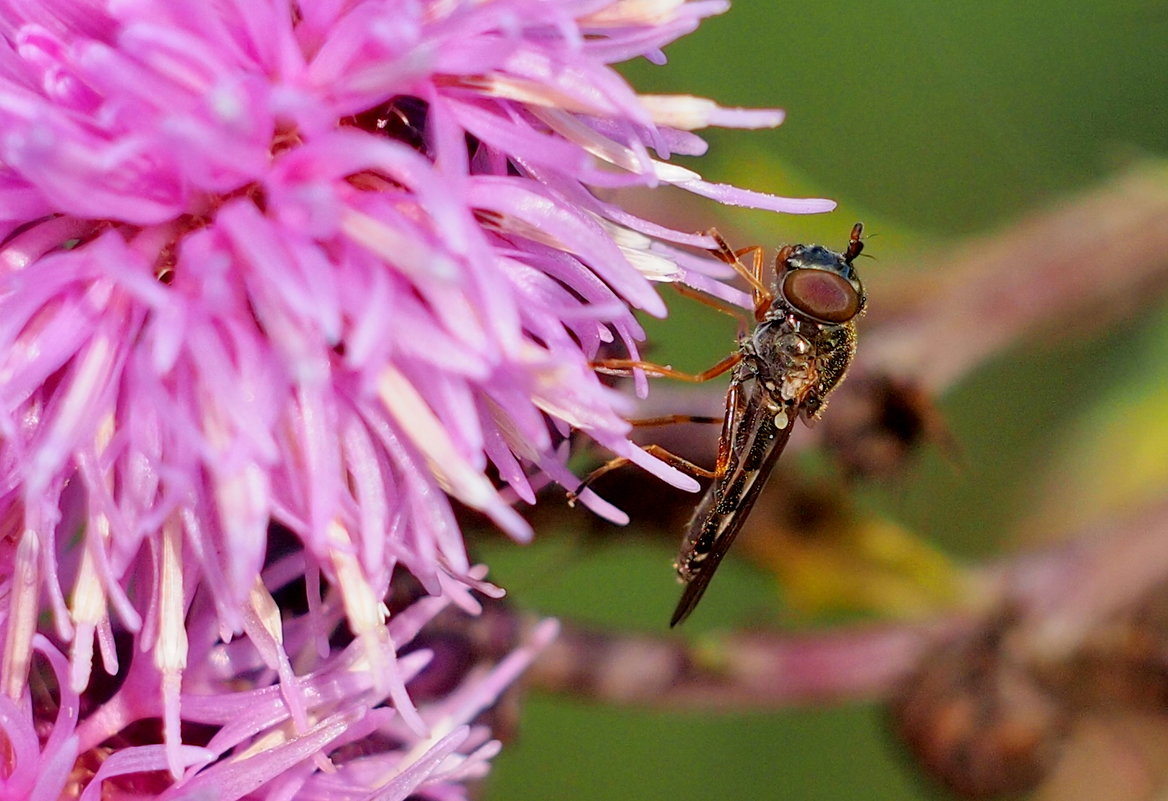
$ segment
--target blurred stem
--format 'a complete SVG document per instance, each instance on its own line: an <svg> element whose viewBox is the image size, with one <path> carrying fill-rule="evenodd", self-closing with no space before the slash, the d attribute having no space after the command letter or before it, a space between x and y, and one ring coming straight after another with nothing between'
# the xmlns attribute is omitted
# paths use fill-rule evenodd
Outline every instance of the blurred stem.
<svg viewBox="0 0 1168 801"><path fill-rule="evenodd" d="M528 681L541 689L605 702L665 709L711 708L721 711L760 711L800 705L885 698L897 692L926 656L950 640L980 635L1000 637L1006 620L1013 662L1037 666L1071 661L1080 647L1086 647L1093 633L1116 617L1142 604L1168 583L1168 500L1108 527L1078 534L1068 545L971 571L973 588L964 610L923 623L857 625L814 634L742 631L692 642L672 637L622 634L565 626L560 637L531 669Z"/></svg>
<svg viewBox="0 0 1168 801"><path fill-rule="evenodd" d="M1034 215L1007 230L978 239L962 241L937 255L942 258L926 271L914 271L893 285L881 284L879 274L872 277L874 300L869 318L864 321L862 353L858 363L866 372L909 376L933 394L944 391L996 353L1039 333L1060 332L1081 336L1159 303L1168 283L1168 164L1145 162L1110 181Z"/></svg>
<svg viewBox="0 0 1168 801"><path fill-rule="evenodd" d="M785 635L772 632L740 632L695 643L673 638L617 634L565 626L560 636L528 673L529 683L541 689L611 703L667 709L713 708L722 711L760 711L816 702L878 697L909 674L923 650L940 634L938 626L902 626L877 625L812 635Z"/></svg>
<svg viewBox="0 0 1168 801"><path fill-rule="evenodd" d="M1017 627L1017 636L1037 658L1050 661L1067 658L1097 629L1163 588L1168 580L1168 499L1128 516L1122 523L1080 537L1045 559L1021 562L1011 567L1006 575L1003 589L1018 596L1018 604L1024 612Z"/></svg>

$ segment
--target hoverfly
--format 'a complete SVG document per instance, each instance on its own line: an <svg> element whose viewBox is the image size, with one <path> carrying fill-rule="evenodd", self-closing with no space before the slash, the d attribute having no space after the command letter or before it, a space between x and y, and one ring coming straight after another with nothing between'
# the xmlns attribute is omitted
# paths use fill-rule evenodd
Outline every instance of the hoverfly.
<svg viewBox="0 0 1168 801"><path fill-rule="evenodd" d="M692 613L742 526L792 432L797 416L809 423L820 417L829 394L840 383L856 351L855 319L864 311L867 296L852 264L863 250L862 223L856 223L843 253L817 245L786 245L776 255L773 281L769 285L763 281L763 247L754 246L735 251L714 231L710 232L719 247L712 253L735 268L751 285L754 308L754 330L740 338L735 353L696 376L642 361L613 359L596 363L597 369L623 373L638 368L650 373L701 383L731 370L715 470L705 470L653 445L645 449L679 467L714 480L689 521L676 564L677 575L685 587L670 623L675 627ZM642 425L684 421L709 422L717 419L679 415L633 422ZM587 477L585 484L624 460L614 460ZM750 256L749 268L741 259Z"/></svg>

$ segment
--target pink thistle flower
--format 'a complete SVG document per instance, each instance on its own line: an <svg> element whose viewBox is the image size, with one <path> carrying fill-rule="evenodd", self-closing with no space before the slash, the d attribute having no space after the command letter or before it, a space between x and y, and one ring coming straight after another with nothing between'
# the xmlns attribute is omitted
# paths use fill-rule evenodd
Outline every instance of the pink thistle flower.
<svg viewBox="0 0 1168 801"><path fill-rule="evenodd" d="M826 211L828 201L783 199L711 183L666 161L672 153L699 154L705 145L688 130L714 124L753 127L779 124L779 112L728 110L696 98L638 97L608 64L639 55L660 61L660 48L724 7L723 2L588 0L277 2L1 0L0 10L0 418L0 701L28 710L34 645L51 664L60 708L91 686L94 645L106 673L133 679L78 727L79 754L90 753L131 719L158 717L164 746L137 745L107 758L85 792L95 797L106 775L168 770L175 793L216 781L242 799L272 781L271 797L290 797L289 782L315 787L331 743L388 725L418 771L415 783L384 759L363 777L400 798L434 776L471 777L481 738L470 729L442 727L413 704L406 686L418 664L397 657L398 639L381 603L400 565L433 597L476 610L467 588L494 593L468 561L450 499L480 511L518 541L532 534L510 501L527 501L546 480L574 487L564 442L573 428L681 487L692 481L628 443L628 399L601 384L588 365L602 344L618 341L634 359L641 331L631 311L665 312L652 282L677 280L740 303L721 266L675 248L711 243L635 217L596 196L597 189L670 184L727 203L794 212ZM278 746L267 737L286 721L269 720L226 747L252 742L264 769L250 773L212 747L183 745L178 729L210 704L232 708L224 687L251 679L248 658L268 672L289 728ZM282 621L265 572L274 522L292 532L298 544L287 581L305 582L308 612ZM371 684L339 694L326 712L312 698L348 660L364 659ZM37 798L76 768L42 741ZM343 617L356 641L350 650L331 655L322 642ZM14 761L34 745L15 721L6 730ZM466 709L488 705L502 688L489 681ZM587 492L581 501L615 520L622 514ZM114 646L123 632L133 639L132 654ZM224 732L237 718L205 721ZM53 627L40 632L44 605Z"/></svg>

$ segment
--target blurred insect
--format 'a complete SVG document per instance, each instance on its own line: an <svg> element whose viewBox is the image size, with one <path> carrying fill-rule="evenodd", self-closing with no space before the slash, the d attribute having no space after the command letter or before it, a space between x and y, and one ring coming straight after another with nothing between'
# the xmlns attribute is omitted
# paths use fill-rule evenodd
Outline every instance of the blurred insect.
<svg viewBox="0 0 1168 801"><path fill-rule="evenodd" d="M850 379L852 391L847 403L834 410L829 421L825 422L822 441L848 479L867 478L889 478L903 473L913 453L926 444L936 446L955 469L964 465L961 448L930 392L910 378L868 374Z"/></svg>
<svg viewBox="0 0 1168 801"><path fill-rule="evenodd" d="M1004 616L965 636L943 644L925 655L917 669L905 681L902 690L891 699L889 708L892 731L909 749L924 770L962 798L985 798L1034 789L1053 767L1069 734L1072 717L1066 704L1050 686L1046 686L1024 654L1010 653L1009 629L1016 621Z"/></svg>
<svg viewBox="0 0 1168 801"><path fill-rule="evenodd" d="M735 251L715 232L710 231L718 246L713 253L740 273L751 285L754 308L754 331L740 338L736 352L700 374L689 374L664 366L636 360L607 359L596 364L598 371L625 374L632 370L701 383L733 370L727 395L715 470L705 470L654 445L645 449L677 467L713 481L689 522L675 568L685 588L670 622L675 627L692 613L743 524L789 438L797 416L809 424L821 415L828 396L843 378L856 350L855 319L864 311L867 296L852 264L863 249L861 222L852 228L847 248L841 253L816 245L786 245L776 255L773 283L763 283L763 247L754 246ZM677 415L633 422L639 426L679 422L715 422L717 418ZM579 489L625 461L618 458L590 474Z"/></svg>
<svg viewBox="0 0 1168 801"><path fill-rule="evenodd" d="M1083 756L1093 759L1088 775L1106 777L1102 784L1112 790L1116 774L1133 777L1131 786L1157 787L1163 783L1163 739L1141 735L1141 742L1159 742L1145 751L1134 747L1124 727L1134 723L1162 721L1168 692L1168 585L1151 586L1135 604L1094 622L1076 640L1053 649L1031 633L1036 610L1010 606L988 610L980 620L968 619L969 626L927 649L889 701L888 718L892 731L926 773L959 797L980 799L1034 792L1041 798L1068 797L1052 789L1073 776L1084 767ZM1090 728L1110 730L1115 749L1090 750ZM1074 798L1119 797L1087 788Z"/></svg>

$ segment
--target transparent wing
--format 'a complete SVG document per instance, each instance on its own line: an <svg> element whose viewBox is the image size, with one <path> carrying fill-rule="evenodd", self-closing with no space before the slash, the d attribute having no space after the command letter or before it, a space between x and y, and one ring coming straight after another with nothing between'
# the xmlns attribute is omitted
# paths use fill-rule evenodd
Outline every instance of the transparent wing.
<svg viewBox="0 0 1168 801"><path fill-rule="evenodd" d="M729 447L724 469L707 491L689 523L678 560L679 572L686 584L671 620L671 627L683 622L698 604L723 558L741 529L761 490L790 437L796 416L792 411L785 412L786 419L776 419L774 408L786 407L763 388L761 382L755 381L749 396L744 402L740 390L733 404L729 403L722 447ZM719 467L724 463L720 448Z"/></svg>

